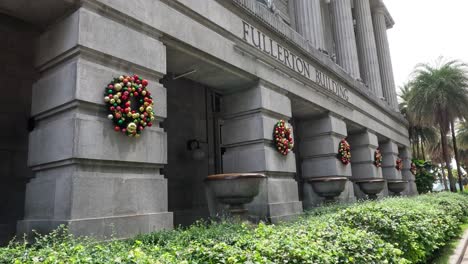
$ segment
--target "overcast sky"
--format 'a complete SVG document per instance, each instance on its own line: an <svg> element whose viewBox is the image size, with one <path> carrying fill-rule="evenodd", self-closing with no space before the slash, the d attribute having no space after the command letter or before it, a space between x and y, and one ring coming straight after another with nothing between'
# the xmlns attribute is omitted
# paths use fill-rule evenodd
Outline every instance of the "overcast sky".
<svg viewBox="0 0 468 264"><path fill-rule="evenodd" d="M397 87L402 86L408 79L410 74L416 64L424 62L434 62L440 55L447 58L463 60L468 63L468 0L383 0L395 21L394 27L388 31L395 79Z"/></svg>

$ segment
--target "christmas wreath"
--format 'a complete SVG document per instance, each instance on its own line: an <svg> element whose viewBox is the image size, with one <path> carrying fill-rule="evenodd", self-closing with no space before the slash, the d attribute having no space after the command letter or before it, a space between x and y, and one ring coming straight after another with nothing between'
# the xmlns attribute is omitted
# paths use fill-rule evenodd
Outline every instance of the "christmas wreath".
<svg viewBox="0 0 468 264"><path fill-rule="evenodd" d="M416 175L417 171L417 168L414 162L413 163L412 161L410 170L413 175Z"/></svg>
<svg viewBox="0 0 468 264"><path fill-rule="evenodd" d="M346 139L347 138L345 138L341 140L338 147L338 151L337 158L345 165L349 164L351 161L351 157L350 146Z"/></svg>
<svg viewBox="0 0 468 264"><path fill-rule="evenodd" d="M292 131L291 127L283 120L279 120L276 124L274 128L274 142L277 150L283 155L287 155L292 149L294 145L292 137Z"/></svg>
<svg viewBox="0 0 468 264"><path fill-rule="evenodd" d="M382 163L383 157L381 153L380 148L378 148L375 150L374 157L374 165L379 168L381 167Z"/></svg>
<svg viewBox="0 0 468 264"><path fill-rule="evenodd" d="M401 159L399 158L397 158L396 163L396 164L395 168L399 171L401 171L403 167L403 164Z"/></svg>
<svg viewBox="0 0 468 264"><path fill-rule="evenodd" d="M151 127L154 119L153 104L153 100L150 91L147 90L148 81L136 75L130 76L126 76L126 75L115 78L107 85L104 95L104 100L109 113L108 118L113 121L115 131L120 132L131 137L139 137L146 126Z"/></svg>

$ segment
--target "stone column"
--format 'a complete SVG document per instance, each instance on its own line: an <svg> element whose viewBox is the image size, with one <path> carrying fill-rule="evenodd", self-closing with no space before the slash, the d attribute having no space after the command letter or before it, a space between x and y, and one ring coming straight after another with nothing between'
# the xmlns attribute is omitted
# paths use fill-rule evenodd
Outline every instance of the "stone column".
<svg viewBox="0 0 468 264"><path fill-rule="evenodd" d="M330 7L331 12L335 43L337 63L347 71L352 76L357 79L361 78L359 66L358 56L354 31L353 20L351 8L351 0L331 0Z"/></svg>
<svg viewBox="0 0 468 264"><path fill-rule="evenodd" d="M379 63L376 46L370 6L369 0L354 0L354 6L356 21L356 35L360 66L361 77L378 98L382 98L382 84L380 74Z"/></svg>
<svg viewBox="0 0 468 264"><path fill-rule="evenodd" d="M352 173L354 182L356 180L364 179L383 178L382 173L382 169L375 166L375 152L379 146L378 143L378 139L375 133L368 131L364 131L357 134L349 135L348 140L351 146ZM358 184L354 184L354 188L355 196L359 199L365 199L366 195L359 188Z"/></svg>
<svg viewBox="0 0 468 264"><path fill-rule="evenodd" d="M396 169L396 161L399 157L399 153L398 146L395 142L391 141L387 141L387 142L380 145L381 150L383 158L382 167L383 176L386 181L398 180L402 180L402 173ZM386 187L384 191L384 195L388 195L388 188Z"/></svg>
<svg viewBox="0 0 468 264"><path fill-rule="evenodd" d="M38 39L36 66L42 74L33 87L31 114L35 121L35 129L30 133L28 164L33 169L35 178L27 185L24 220L18 222L18 234L30 233L32 229L42 232L49 232L61 224L67 224L70 232L76 235L92 235L103 239L113 234L120 238L172 227L172 213L168 213L167 182L159 172L167 160L167 135L158 125L166 116L166 90L157 82L166 73L166 54L164 44L148 35L85 8L80 8L60 22L48 28ZM156 119L152 128L145 129L140 138L130 138L114 131L112 122L108 119L103 100L104 89L114 76L136 73L150 81L149 89L154 96ZM117 41L124 38L132 41Z"/></svg>
<svg viewBox="0 0 468 264"><path fill-rule="evenodd" d="M321 0L295 0L296 8L296 25L298 32L304 36L315 47L320 50L326 51L323 22L321 11Z"/></svg>
<svg viewBox="0 0 468 264"><path fill-rule="evenodd" d="M315 193L311 185L307 183L307 179L317 177L334 177L338 176L351 177L351 164L345 165L337 158L338 147L341 140L347 136L347 130L345 122L341 119L331 114L327 114L326 116L312 120L300 121L298 124L299 146L299 150L301 161L302 176L304 180L303 201L303 205L305 209L309 209L321 203L324 199ZM352 183L348 180L345 191L337 198L342 201L354 201L354 195Z"/></svg>
<svg viewBox="0 0 468 264"><path fill-rule="evenodd" d="M257 172L266 174L267 179L260 188L260 193L248 207L250 215L260 219L268 220L274 223L294 217L302 213L302 206L298 194L298 185L294 178L296 171L295 155L292 151L286 156L281 155L273 145L273 129L278 120L282 119L286 121L291 118L291 103L289 98L285 95L269 88L267 84L261 82L253 88L222 97L224 118L222 129L222 144L226 151L223 156L223 173L244 172Z"/></svg>
<svg viewBox="0 0 468 264"><path fill-rule="evenodd" d="M412 158L411 153L408 148L409 147L403 147L400 151L400 158L401 158L403 162L402 177L403 180L408 181L408 185L407 189L403 192L403 194L411 196L416 195L418 195L418 193L415 181L415 175L412 174L410 170L411 168Z"/></svg>
<svg viewBox="0 0 468 264"><path fill-rule="evenodd" d="M382 85L383 95L387 102L393 109L397 110L398 106L397 95L395 89L395 84L389 44L387 34L387 29L385 17L385 10L383 5L384 4L380 2L378 6L373 9L373 21L377 51L379 63Z"/></svg>

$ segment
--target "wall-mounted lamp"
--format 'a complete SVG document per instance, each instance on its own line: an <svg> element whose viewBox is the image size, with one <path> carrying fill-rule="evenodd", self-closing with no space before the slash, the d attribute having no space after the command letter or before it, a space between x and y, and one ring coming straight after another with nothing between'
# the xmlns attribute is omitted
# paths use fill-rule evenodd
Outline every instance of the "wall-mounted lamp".
<svg viewBox="0 0 468 264"><path fill-rule="evenodd" d="M200 143L198 140L194 139L187 141L187 150L191 151L192 155L192 159L197 161L202 160L205 158L206 154L200 147Z"/></svg>

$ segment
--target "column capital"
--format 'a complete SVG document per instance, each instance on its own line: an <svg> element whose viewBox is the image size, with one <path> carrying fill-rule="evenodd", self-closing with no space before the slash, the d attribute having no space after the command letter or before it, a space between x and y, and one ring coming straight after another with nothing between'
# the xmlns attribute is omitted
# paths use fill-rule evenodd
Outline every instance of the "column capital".
<svg viewBox="0 0 468 264"><path fill-rule="evenodd" d="M375 13L381 13L385 14L386 10L385 6L383 2L384 1L378 0L377 1L376 0L372 6L372 12Z"/></svg>
<svg viewBox="0 0 468 264"><path fill-rule="evenodd" d="M385 20L386 28L388 29L392 28L395 23L395 22L393 18L389 12L385 4L382 0L377 0L372 6L371 10L373 15L383 15Z"/></svg>

